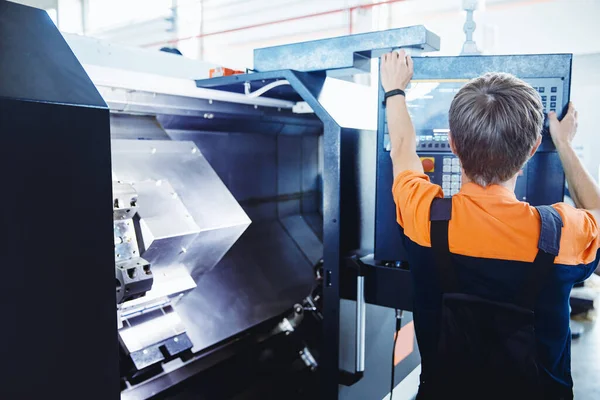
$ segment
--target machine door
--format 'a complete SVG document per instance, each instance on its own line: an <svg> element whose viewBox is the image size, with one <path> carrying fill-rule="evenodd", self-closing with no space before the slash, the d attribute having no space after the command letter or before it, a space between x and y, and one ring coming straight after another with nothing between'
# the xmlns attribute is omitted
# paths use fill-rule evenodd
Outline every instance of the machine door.
<svg viewBox="0 0 600 400"><path fill-rule="evenodd" d="M414 58L414 77L407 93L407 102L417 135L417 151L423 163L425 172L433 182L442 186L446 196L450 197L459 191L461 183L461 168L458 158L452 154L448 144L448 111L453 97L466 82L487 72L505 72L513 74L531 84L539 93L546 112L555 111L561 116L566 110L569 100L572 54L555 54L551 55L488 56L433 57ZM387 262L406 261L405 251L402 245L402 232L396 221L396 212L391 193L392 181L392 163L389 155L390 144L384 105L380 102L378 119L377 164L377 185L375 235L375 260ZM548 132L548 122L546 118L541 147L533 158L525 165L518 178L515 192L518 199L534 205L552 204L563 200L565 178L559 158ZM383 100L383 91L380 87L380 100Z"/></svg>

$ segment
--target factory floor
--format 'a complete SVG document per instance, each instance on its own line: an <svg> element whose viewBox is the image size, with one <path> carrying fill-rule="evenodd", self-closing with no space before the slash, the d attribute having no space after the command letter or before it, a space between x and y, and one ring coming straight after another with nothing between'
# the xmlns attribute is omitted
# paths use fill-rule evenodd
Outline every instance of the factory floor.
<svg viewBox="0 0 600 400"><path fill-rule="evenodd" d="M578 338L572 340L572 375L574 382L574 398L577 400L596 400L600 399L600 322L596 321L585 321L577 320L576 324L583 329L582 335ZM419 382L420 366L394 389L394 400L415 400ZM383 399L384 400L389 400L389 394ZM598 309L594 313L599 313Z"/></svg>
<svg viewBox="0 0 600 400"><path fill-rule="evenodd" d="M584 327L584 332L581 337L572 341L572 374L574 382L574 397L578 400L596 400L600 399L600 322L594 321L579 322Z"/></svg>

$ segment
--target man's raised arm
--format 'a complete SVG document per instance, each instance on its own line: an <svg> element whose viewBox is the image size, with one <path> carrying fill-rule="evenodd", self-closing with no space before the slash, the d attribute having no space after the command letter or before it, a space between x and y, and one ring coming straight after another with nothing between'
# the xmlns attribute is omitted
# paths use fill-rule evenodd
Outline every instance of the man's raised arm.
<svg viewBox="0 0 600 400"><path fill-rule="evenodd" d="M416 151L416 140L415 131L408 112L405 96L400 93L387 98L386 113L391 146L391 155L393 166L393 174L395 179L402 171L409 170L423 173L423 168ZM403 92L413 76L413 59L402 51L385 54L381 57L381 70L380 77L384 92L389 93L398 89Z"/></svg>

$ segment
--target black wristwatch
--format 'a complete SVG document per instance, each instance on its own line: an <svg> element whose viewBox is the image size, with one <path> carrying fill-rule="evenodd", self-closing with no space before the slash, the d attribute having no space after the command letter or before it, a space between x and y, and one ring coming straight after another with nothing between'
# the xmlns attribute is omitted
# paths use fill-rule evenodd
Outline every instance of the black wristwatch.
<svg viewBox="0 0 600 400"><path fill-rule="evenodd" d="M406 96L404 90L399 89L395 89L387 92L385 92L384 96L383 105L386 105L387 101L388 98L397 95Z"/></svg>

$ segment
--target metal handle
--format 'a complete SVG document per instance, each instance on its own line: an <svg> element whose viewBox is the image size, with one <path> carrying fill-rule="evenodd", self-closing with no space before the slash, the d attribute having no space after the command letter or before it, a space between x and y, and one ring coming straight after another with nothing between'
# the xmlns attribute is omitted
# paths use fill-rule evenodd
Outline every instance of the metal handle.
<svg viewBox="0 0 600 400"><path fill-rule="evenodd" d="M356 372L364 372L365 366L365 345L366 339L365 335L366 323L366 306L364 294L364 276L359 275L357 278L356 314L356 340L355 344L356 348L355 367Z"/></svg>

